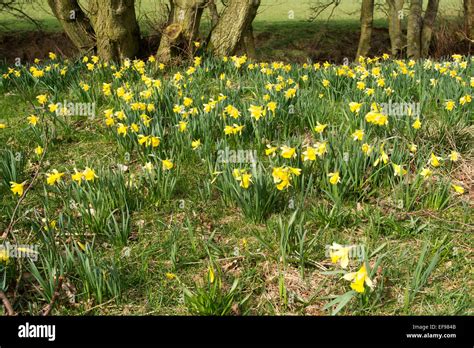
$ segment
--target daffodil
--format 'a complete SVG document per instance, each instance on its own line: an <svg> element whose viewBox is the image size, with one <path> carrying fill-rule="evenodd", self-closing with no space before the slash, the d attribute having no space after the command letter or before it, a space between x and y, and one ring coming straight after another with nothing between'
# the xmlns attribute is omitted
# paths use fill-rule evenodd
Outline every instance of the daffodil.
<svg viewBox="0 0 474 348"><path fill-rule="evenodd" d="M431 153L430 160L430 164L434 167L439 167L440 165L440 160L442 160L442 158L435 155L433 154L435 153Z"/></svg>
<svg viewBox="0 0 474 348"><path fill-rule="evenodd" d="M185 132L187 128L187 125L188 123L184 121L180 121L178 125L179 132Z"/></svg>
<svg viewBox="0 0 474 348"><path fill-rule="evenodd" d="M15 195L22 196L24 192L24 185L27 183L25 182L22 183L10 182L11 188L12 193Z"/></svg>
<svg viewBox="0 0 474 348"><path fill-rule="evenodd" d="M290 99L294 97L295 97L296 93L297 90L295 88L291 88L287 90L286 90L284 94L286 99Z"/></svg>
<svg viewBox="0 0 474 348"><path fill-rule="evenodd" d="M368 156L372 153L373 147L367 143L364 143L361 148L363 153Z"/></svg>
<svg viewBox="0 0 474 348"><path fill-rule="evenodd" d="M302 171L300 168L288 167L288 171L292 174L296 176L297 176L301 175L301 171Z"/></svg>
<svg viewBox="0 0 474 348"><path fill-rule="evenodd" d="M150 141L150 136L146 136L141 134L139 135L138 136L138 142L141 146L142 145L148 146L148 144Z"/></svg>
<svg viewBox="0 0 474 348"><path fill-rule="evenodd" d="M33 77L38 78L43 77L44 75L44 70L38 69L35 68L32 73ZM51 69L47 69L48 71Z"/></svg>
<svg viewBox="0 0 474 348"><path fill-rule="evenodd" d="M272 101L271 103L270 101L267 105L267 109L273 113L275 113L275 111L277 107L277 103Z"/></svg>
<svg viewBox="0 0 474 348"><path fill-rule="evenodd" d="M143 170L149 172L147 173L152 173L153 169L154 168L152 163L150 162L148 162L143 166Z"/></svg>
<svg viewBox="0 0 474 348"><path fill-rule="evenodd" d="M365 84L364 82L360 81L356 84L357 89L362 90L364 90L366 85Z"/></svg>
<svg viewBox="0 0 474 348"><path fill-rule="evenodd" d="M233 174L234 178L238 181L240 182L240 187L247 189L250 185L252 182L251 177L252 179L252 175L247 172L248 171L244 169L238 170L240 169L234 169Z"/></svg>
<svg viewBox="0 0 474 348"><path fill-rule="evenodd" d="M458 185L452 184L452 186L456 193L460 195L464 194L465 191L463 187Z"/></svg>
<svg viewBox="0 0 474 348"><path fill-rule="evenodd" d="M164 170L171 170L174 166L173 162L170 161L172 160L166 159L164 160L162 160L162 166Z"/></svg>
<svg viewBox="0 0 474 348"><path fill-rule="evenodd" d="M345 280L351 281L351 288L357 292L362 293L366 292L365 291L365 285L372 289L374 286L372 281L369 277L366 270L365 263L357 272L347 273L344 277Z"/></svg>
<svg viewBox="0 0 474 348"><path fill-rule="evenodd" d="M201 142L200 139L196 139L198 140L193 140L191 143L192 149L195 150L201 146Z"/></svg>
<svg viewBox="0 0 474 348"><path fill-rule="evenodd" d="M394 163L392 163L392 164L394 171L395 176L402 176L406 174L407 172L408 171L404 169L402 165L398 165Z"/></svg>
<svg viewBox="0 0 474 348"><path fill-rule="evenodd" d="M449 159L453 162L455 162L459 160L460 154L458 152L454 151L452 151L449 156Z"/></svg>
<svg viewBox="0 0 474 348"><path fill-rule="evenodd" d="M459 101L461 105L465 105L467 103L471 103L472 99L471 95L466 95L462 97L461 97Z"/></svg>
<svg viewBox="0 0 474 348"><path fill-rule="evenodd" d="M125 125L121 123L118 123L117 126L117 132L118 134L123 136L124 138L127 134L128 126Z"/></svg>
<svg viewBox="0 0 474 348"><path fill-rule="evenodd" d="M31 115L27 117L28 123L33 126L36 126L38 122L39 118L38 117L34 115Z"/></svg>
<svg viewBox="0 0 474 348"><path fill-rule="evenodd" d="M290 186L290 179L291 181L290 171L285 167L274 167L272 171L272 176L275 184L277 184L277 189L281 191Z"/></svg>
<svg viewBox="0 0 474 348"><path fill-rule="evenodd" d="M385 115L379 112L371 111L370 112L366 114L365 118L367 122L382 126L388 124L388 119L387 115Z"/></svg>
<svg viewBox="0 0 474 348"><path fill-rule="evenodd" d="M259 106L251 105L248 111L250 111L251 115L251 117L255 118L257 121L266 114L265 109L261 106Z"/></svg>
<svg viewBox="0 0 474 348"><path fill-rule="evenodd" d="M313 147L309 146L305 149L307 150L302 153L302 158L304 162L307 161L315 161L316 159L317 153L316 151L317 149Z"/></svg>
<svg viewBox="0 0 474 348"><path fill-rule="evenodd" d="M43 94L41 95L36 96L36 98L39 103L39 104L44 105L47 101L48 98L47 95Z"/></svg>
<svg viewBox="0 0 474 348"><path fill-rule="evenodd" d="M296 149L285 145L281 147L280 148L281 152L281 156L284 158L288 159L296 157Z"/></svg>
<svg viewBox="0 0 474 348"><path fill-rule="evenodd" d="M331 261L332 263L336 263L339 261L342 268L347 268L349 261L349 253L351 248L349 247L344 247L334 242L333 243L329 250L330 252Z"/></svg>
<svg viewBox="0 0 474 348"><path fill-rule="evenodd" d="M0 246L0 262L4 262L5 263L9 261L9 257L10 257L8 248L6 248L2 246L1 248Z"/></svg>
<svg viewBox="0 0 474 348"><path fill-rule="evenodd" d="M110 83L103 83L102 87L102 91L105 96L110 96L112 92L111 93L111 88L112 84Z"/></svg>
<svg viewBox="0 0 474 348"><path fill-rule="evenodd" d="M445 108L447 111L451 111L455 108L456 104L454 101L450 100L449 100L445 102Z"/></svg>
<svg viewBox="0 0 474 348"><path fill-rule="evenodd" d="M59 171L55 169L50 173L47 173L47 184L49 184L51 186L56 185L54 184L59 183L64 173L57 172Z"/></svg>
<svg viewBox="0 0 474 348"><path fill-rule="evenodd" d="M325 141L323 142L318 142L313 146L315 147L317 156L322 157L327 153L327 142Z"/></svg>
<svg viewBox="0 0 474 348"><path fill-rule="evenodd" d="M360 129L358 130L356 130L352 135L354 141L362 141L363 138L365 133L364 134L364 130Z"/></svg>
<svg viewBox="0 0 474 348"><path fill-rule="evenodd" d="M385 151L384 150L384 145L383 143L380 147L380 154L381 154L379 158L374 162L374 167L376 167L381 161L385 164L387 164L389 159L389 157Z"/></svg>
<svg viewBox="0 0 474 348"><path fill-rule="evenodd" d="M413 122L412 127L415 129L420 129L422 124L419 118L415 118L417 119Z"/></svg>
<svg viewBox="0 0 474 348"><path fill-rule="evenodd" d="M43 154L44 150L39 144L35 149L35 154L39 156L41 156Z"/></svg>
<svg viewBox="0 0 474 348"><path fill-rule="evenodd" d="M265 155L268 156L275 156L275 154L278 149L278 147L274 147L270 145L267 145L267 149L265 149Z"/></svg>
<svg viewBox="0 0 474 348"><path fill-rule="evenodd" d="M228 105L224 110L226 114L235 119L237 119L240 115L240 111L235 107L231 105Z"/></svg>
<svg viewBox="0 0 474 348"><path fill-rule="evenodd" d="M79 172L75 167L74 169L75 173L71 175L71 179L79 184L81 184L81 180L82 181L84 176L83 172Z"/></svg>
<svg viewBox="0 0 474 348"><path fill-rule="evenodd" d="M186 97L185 99L184 97L183 104L186 108L187 107L191 106L193 103L193 99Z"/></svg>
<svg viewBox="0 0 474 348"><path fill-rule="evenodd" d="M245 126L243 125L238 125L234 124L231 126L229 125L225 126L224 131L224 132L226 135L230 135L232 134L234 135L238 133L241 134L242 131Z"/></svg>
<svg viewBox="0 0 474 348"><path fill-rule="evenodd" d="M362 103L352 102L349 103L350 111L357 114L358 114L362 106Z"/></svg>
<svg viewBox="0 0 474 348"><path fill-rule="evenodd" d="M173 273L166 273L165 275L167 279L172 280L176 278L176 275Z"/></svg>
<svg viewBox="0 0 474 348"><path fill-rule="evenodd" d="M329 180L329 182L333 185L337 185L341 181L339 172L333 172L328 174Z"/></svg>
<svg viewBox="0 0 474 348"><path fill-rule="evenodd" d="M420 170L420 175L426 179L430 177L432 175L432 171L428 168L422 168L421 172Z"/></svg>
<svg viewBox="0 0 474 348"><path fill-rule="evenodd" d="M95 178L98 178L94 170L88 167L87 166L83 172L84 179L87 181L94 181Z"/></svg>
<svg viewBox="0 0 474 348"><path fill-rule="evenodd" d="M314 128L315 132L319 133L320 134L325 130L328 125L329 124L320 124L318 121L317 124Z"/></svg>
<svg viewBox="0 0 474 348"><path fill-rule="evenodd" d="M209 282L212 283L214 282L215 278L215 276L214 271L212 267L209 267L208 275L209 279Z"/></svg>

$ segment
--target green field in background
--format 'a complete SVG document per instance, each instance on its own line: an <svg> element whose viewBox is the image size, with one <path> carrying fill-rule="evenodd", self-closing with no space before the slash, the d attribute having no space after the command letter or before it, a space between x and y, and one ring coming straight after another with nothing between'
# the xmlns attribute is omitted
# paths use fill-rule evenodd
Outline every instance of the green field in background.
<svg viewBox="0 0 474 348"><path fill-rule="evenodd" d="M262 0L258 15L256 19L257 29L259 28L259 23L262 24L278 22L279 23L295 21L307 21L313 14L311 8L316 4L316 0ZM52 14L45 0L41 0L33 5L24 6L24 12L39 22L43 30L56 31L61 29L59 24ZM335 10L331 19L349 21L353 23L358 23L359 17L360 1L348 0L343 1ZM1 30L34 30L35 26L30 22L15 17L6 13L0 13L0 24ZM145 21L147 16L153 18L158 14L160 1L156 0L138 0L137 5L138 18L141 22ZM458 14L462 9L462 0L446 0L441 2L442 13L452 15ZM333 8L329 8L320 15L319 20L324 21L328 18ZM376 20L384 17L383 10L377 9L375 16ZM146 32L148 28L142 28Z"/></svg>

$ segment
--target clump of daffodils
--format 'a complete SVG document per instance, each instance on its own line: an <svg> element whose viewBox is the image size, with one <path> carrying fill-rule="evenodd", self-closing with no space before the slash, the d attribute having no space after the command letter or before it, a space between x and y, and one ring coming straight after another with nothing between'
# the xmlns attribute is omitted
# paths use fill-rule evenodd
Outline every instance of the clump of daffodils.
<svg viewBox="0 0 474 348"><path fill-rule="evenodd" d="M374 284L369 276L364 262L357 272L349 272L344 275L343 278L344 279L351 282L350 285L351 289L359 293L364 293L366 289L366 285L370 289L374 289ZM339 263L342 269L346 269L349 265L349 261L351 249L355 246L343 246L335 242L329 247L329 255L331 259L331 262L335 264Z"/></svg>

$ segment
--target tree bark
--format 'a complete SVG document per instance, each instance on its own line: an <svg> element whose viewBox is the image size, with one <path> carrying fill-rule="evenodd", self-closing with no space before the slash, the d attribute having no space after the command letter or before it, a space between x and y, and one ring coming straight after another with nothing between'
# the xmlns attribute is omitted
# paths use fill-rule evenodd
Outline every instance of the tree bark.
<svg viewBox="0 0 474 348"><path fill-rule="evenodd" d="M135 0L96 0L91 2L91 20L96 33L97 41L97 50L99 57L107 61L119 61L128 58L133 58L139 53L140 43L140 32L135 13Z"/></svg>
<svg viewBox="0 0 474 348"><path fill-rule="evenodd" d="M161 62L168 62L176 57L188 54L192 54L192 45L198 34L201 19L204 8L207 4L207 0L171 0L171 10L169 23L162 36L157 54L157 59Z"/></svg>
<svg viewBox="0 0 474 348"><path fill-rule="evenodd" d="M260 4L260 0L230 0L228 5L211 34L208 48L214 55L222 57L231 55L235 53L246 33L250 28L252 22L256 15L257 10Z"/></svg>
<svg viewBox="0 0 474 348"><path fill-rule="evenodd" d="M411 0L410 7L410 13L408 18L407 37L407 54L408 58L418 60L421 56L421 41L422 19L422 0Z"/></svg>
<svg viewBox="0 0 474 348"><path fill-rule="evenodd" d="M403 41L402 26L403 10L404 0L387 0L388 5L389 9L388 17L389 27L389 33L391 44L391 53L393 57L401 57L403 49Z"/></svg>
<svg viewBox="0 0 474 348"><path fill-rule="evenodd" d="M208 3L208 7L211 17L211 23L212 27L215 27L217 24L219 20L219 15L217 7L214 0L209 0Z"/></svg>
<svg viewBox="0 0 474 348"><path fill-rule="evenodd" d="M361 31L358 48L357 52L356 59L360 57L366 57L370 50L371 39L372 35L374 4L374 0L363 0L361 8L361 19L360 17L361 25Z"/></svg>
<svg viewBox="0 0 474 348"><path fill-rule="evenodd" d="M250 24L248 29L247 30L244 34L243 41L246 53L248 57L252 59L256 59L256 52L255 41L253 32L253 28L252 24Z"/></svg>
<svg viewBox="0 0 474 348"><path fill-rule="evenodd" d="M256 59L256 51L254 35L253 30L253 26L252 24L257 14L258 7L253 7L249 15L248 24L247 28L243 31L242 37L238 46L240 48L237 50L241 50L249 57L247 58Z"/></svg>
<svg viewBox="0 0 474 348"><path fill-rule="evenodd" d="M464 15L465 31L466 35L471 41L474 40L474 0L464 0Z"/></svg>
<svg viewBox="0 0 474 348"><path fill-rule="evenodd" d="M439 0L429 0L428 4L423 20L423 25L421 35L421 56L426 58L429 54L429 50L431 42L432 35L433 29L438 11L439 4Z"/></svg>
<svg viewBox="0 0 474 348"><path fill-rule="evenodd" d="M55 16L59 21L65 32L76 47L83 52L89 50L96 46L95 37L95 33L89 20L79 5L77 0L48 0L48 3Z"/></svg>

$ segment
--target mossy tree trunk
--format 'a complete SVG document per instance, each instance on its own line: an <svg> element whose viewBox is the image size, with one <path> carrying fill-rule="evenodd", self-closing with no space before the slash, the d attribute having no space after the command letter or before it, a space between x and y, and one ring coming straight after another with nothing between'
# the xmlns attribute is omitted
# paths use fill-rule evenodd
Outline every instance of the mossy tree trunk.
<svg viewBox="0 0 474 348"><path fill-rule="evenodd" d="M95 39L95 34L89 19L85 14L79 5L77 0L48 0L48 3L55 16L59 21L65 32L76 47L82 52L87 51L95 47L96 44Z"/></svg>
<svg viewBox="0 0 474 348"><path fill-rule="evenodd" d="M373 24L374 0L363 0L361 8L361 19L360 17L361 25L361 31L357 53L356 58L362 57L366 57L370 50L371 41Z"/></svg>
<svg viewBox="0 0 474 348"><path fill-rule="evenodd" d="M167 27L164 31L162 36L157 54L157 59L161 62L168 62L177 57L189 55L188 56L192 55L193 43L196 39L198 32L201 19L204 8L207 4L207 0L171 0L171 6L170 19Z"/></svg>
<svg viewBox="0 0 474 348"><path fill-rule="evenodd" d="M439 0L429 0L427 8L424 15L421 36L421 56L426 58L429 54L429 50L431 42L432 34L439 7Z"/></svg>
<svg viewBox="0 0 474 348"><path fill-rule="evenodd" d="M389 33L391 44L391 52L392 56L397 57L402 57L403 45L402 20L404 15L403 12L404 0L387 0L388 7L388 11Z"/></svg>
<svg viewBox="0 0 474 348"><path fill-rule="evenodd" d="M422 0L411 0L410 5L410 11L408 19L407 30L407 54L408 58L418 60L421 56L421 41L422 19Z"/></svg>
<svg viewBox="0 0 474 348"><path fill-rule="evenodd" d="M223 12L217 24L214 28L210 36L208 49L216 56L222 57L231 55L235 53L237 49L241 46L245 36L249 34L252 22L255 17L257 11L260 4L260 0L231 0Z"/></svg>
<svg viewBox="0 0 474 348"><path fill-rule="evenodd" d="M140 30L136 19L135 8L135 0L96 0L91 3L91 19L96 35L98 56L107 61L119 61L128 58L133 58L139 53L140 43Z"/></svg>

